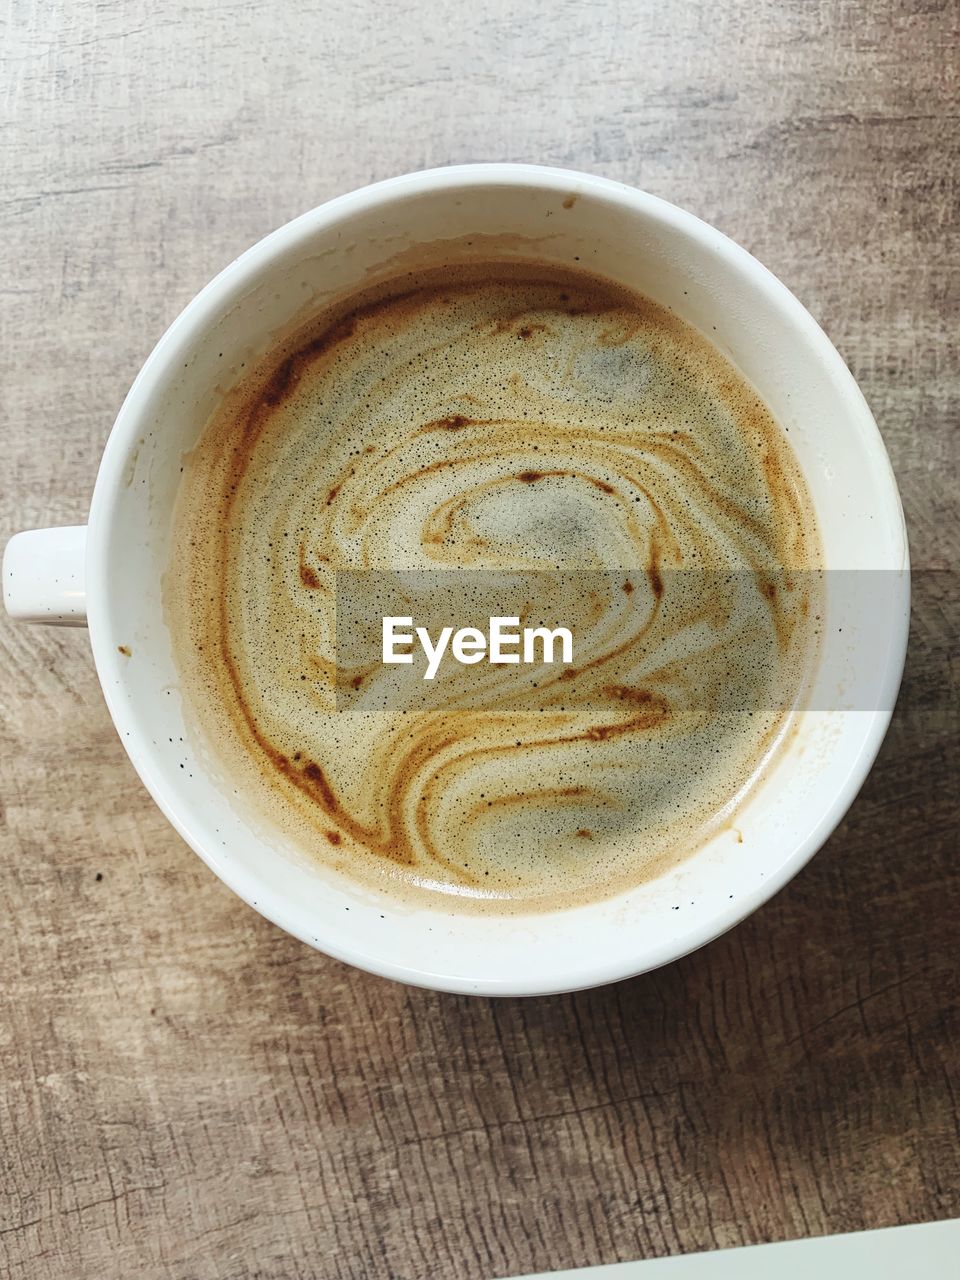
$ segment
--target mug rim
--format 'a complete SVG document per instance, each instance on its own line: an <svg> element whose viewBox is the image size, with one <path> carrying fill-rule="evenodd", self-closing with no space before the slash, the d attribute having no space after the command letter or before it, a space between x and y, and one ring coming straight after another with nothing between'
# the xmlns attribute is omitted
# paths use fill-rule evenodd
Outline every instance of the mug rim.
<svg viewBox="0 0 960 1280"><path fill-rule="evenodd" d="M824 844L852 804L874 762L889 725L905 662L909 615L892 620L882 699L862 732L859 750L834 789L833 798L814 829L760 886L717 908L703 924L693 926L653 952L638 947L635 967L624 966L622 959L570 962L568 971L547 982L456 977L423 971L401 961L383 963L362 948L334 947L305 929L282 892L268 892L252 871L218 859L180 813L177 787L152 763L144 719L116 694L107 670L112 657L105 577L113 502L152 398L185 340L192 341L218 318L234 296L246 290L271 261L325 227L407 194L456 188L509 186L570 191L614 201L705 244L760 289L806 333L816 359L847 394L849 416L856 416L864 446L886 470L886 519L894 526L894 542L900 541L900 569L909 583L909 551L899 491L880 432L856 381L823 329L784 284L746 250L705 221L659 197L614 180L567 169L519 164L485 163L424 170L386 179L334 198L289 221L248 248L199 291L166 329L140 370L124 400L104 448L91 501L86 548L86 578L91 649L108 710L134 768L168 821L209 868L249 905L286 931L342 961L378 975L431 989L475 994L536 995L587 988L634 976L681 958L735 926L781 889Z"/></svg>

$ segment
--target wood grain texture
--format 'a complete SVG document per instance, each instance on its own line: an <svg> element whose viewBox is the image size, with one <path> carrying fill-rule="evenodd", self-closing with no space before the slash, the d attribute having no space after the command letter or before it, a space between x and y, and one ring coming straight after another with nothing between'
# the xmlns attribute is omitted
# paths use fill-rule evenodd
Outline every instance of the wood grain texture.
<svg viewBox="0 0 960 1280"><path fill-rule="evenodd" d="M847 819L814 862L767 907L711 947L644 978L576 996L496 1003L412 991L345 968L282 934L232 896L170 830L137 781L108 721L83 634L0 625L2 821L0 983L0 1274L37 1280L138 1276L207 1280L483 1277L960 1215L960 1053L957 699L958 227L957 4L917 0L671 0L670 4L602 0L411 0L262 4L249 0L14 0L5 8L0 75L0 530L84 520L99 454L122 395L165 325L214 272L262 234L328 196L397 172L448 162L501 158L581 167L637 184L691 209L743 242L806 302L847 358L878 418L902 489L918 574L913 640L901 703L879 761Z"/></svg>

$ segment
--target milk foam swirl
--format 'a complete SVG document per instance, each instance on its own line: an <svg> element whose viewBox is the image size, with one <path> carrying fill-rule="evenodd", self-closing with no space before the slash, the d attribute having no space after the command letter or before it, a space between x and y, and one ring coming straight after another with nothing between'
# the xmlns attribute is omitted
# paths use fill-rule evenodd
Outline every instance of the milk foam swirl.
<svg viewBox="0 0 960 1280"><path fill-rule="evenodd" d="M318 318L277 350L218 409L186 468L175 523L176 557L166 588L184 683L207 737L233 768L249 776L256 805L324 861L354 878L418 897L434 891L503 910L563 905L610 894L698 847L726 818L784 735L817 650L815 577L818 543L809 500L784 436L750 387L708 342L663 309L586 276L489 264L472 272L410 279ZM484 575L524 574L524 608L546 621L562 602L583 638L573 664L518 679L514 668L474 668L454 673L406 707L377 701L378 664L348 662L350 646L337 645L338 572L402 570L434 585L442 570L469 623L485 611Z"/></svg>

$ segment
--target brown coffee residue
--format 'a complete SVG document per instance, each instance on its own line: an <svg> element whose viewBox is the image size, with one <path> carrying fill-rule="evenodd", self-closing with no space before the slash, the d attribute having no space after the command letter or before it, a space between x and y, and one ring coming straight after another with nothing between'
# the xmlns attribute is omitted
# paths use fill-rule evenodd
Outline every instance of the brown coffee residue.
<svg viewBox="0 0 960 1280"><path fill-rule="evenodd" d="M456 414L439 419L424 426L423 430L426 431L439 429L453 431L460 430L468 426L475 425L476 420L460 414Z"/></svg>
<svg viewBox="0 0 960 1280"><path fill-rule="evenodd" d="M317 590L320 586L320 581L319 577L314 569L301 561L299 572L301 581L305 587L311 590Z"/></svg>
<svg viewBox="0 0 960 1280"><path fill-rule="evenodd" d="M653 303L579 271L495 262L401 278L334 306L289 337L224 400L187 463L175 519L175 565L164 587L179 663L204 733L272 821L338 870L422 902L453 892L464 909L522 911L570 905L633 886L699 847L777 747L815 655L810 620L820 613L811 575L798 575L786 591L782 570L814 567L820 547L804 483L783 434L749 386L705 339ZM462 701L439 680L428 704L407 710L373 711L383 669L372 663L338 672L336 572L413 566L442 570L615 571L609 596L584 594L576 662L551 668L521 697L505 671L487 672L489 694ZM743 598L716 587L717 571L733 566L761 585ZM356 698L338 711L337 679ZM703 570L715 573L708 589L694 585Z"/></svg>

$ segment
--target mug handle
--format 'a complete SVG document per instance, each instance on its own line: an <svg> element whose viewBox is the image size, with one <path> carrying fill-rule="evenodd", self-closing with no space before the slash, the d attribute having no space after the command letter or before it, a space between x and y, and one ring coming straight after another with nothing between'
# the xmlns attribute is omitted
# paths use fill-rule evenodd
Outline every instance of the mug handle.
<svg viewBox="0 0 960 1280"><path fill-rule="evenodd" d="M86 626L85 559L87 526L66 526L21 532L13 536L5 547L2 564L3 599L7 614L16 621L67 626Z"/></svg>

